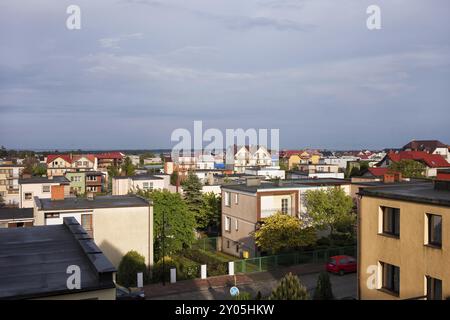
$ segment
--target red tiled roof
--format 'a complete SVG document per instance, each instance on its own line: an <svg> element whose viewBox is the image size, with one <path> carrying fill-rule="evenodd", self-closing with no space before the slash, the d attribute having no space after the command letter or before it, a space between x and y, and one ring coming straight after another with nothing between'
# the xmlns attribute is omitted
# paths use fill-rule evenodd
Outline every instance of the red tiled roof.
<svg viewBox="0 0 450 320"><path fill-rule="evenodd" d="M55 159L60 158L69 163L72 163L72 159L70 155L68 154L52 154L47 156L47 163L50 163L54 161Z"/></svg>
<svg viewBox="0 0 450 320"><path fill-rule="evenodd" d="M72 161L76 161L84 157L85 158L92 162L95 162L95 155L91 154L83 154L79 155L74 155L72 159L74 160Z"/></svg>
<svg viewBox="0 0 450 320"><path fill-rule="evenodd" d="M434 168L446 167L450 167L450 165L441 155L435 154L429 154L423 151L402 151L398 153L389 153L388 158L394 162L398 162L398 161L407 159L410 160L420 161L424 163L429 167Z"/></svg>
<svg viewBox="0 0 450 320"><path fill-rule="evenodd" d="M388 172L389 168L378 168L370 167L372 168L368 168L368 170L372 175L376 177L381 176L383 176Z"/></svg>
<svg viewBox="0 0 450 320"><path fill-rule="evenodd" d="M425 151L429 153L433 153L436 148L443 148L447 147L446 145L441 142L437 140L413 140L404 146L403 149L410 149L414 151Z"/></svg>

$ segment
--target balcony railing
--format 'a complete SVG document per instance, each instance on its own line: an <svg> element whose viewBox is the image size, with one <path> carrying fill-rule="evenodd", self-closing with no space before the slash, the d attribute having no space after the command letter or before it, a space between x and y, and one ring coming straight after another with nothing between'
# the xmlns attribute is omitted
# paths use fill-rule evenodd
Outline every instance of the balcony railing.
<svg viewBox="0 0 450 320"><path fill-rule="evenodd" d="M260 212L260 217L262 218L266 218L271 216L278 212L284 213L285 214L292 215L296 214L295 209L294 207L289 207L283 211L281 207L279 207L277 208L261 209Z"/></svg>

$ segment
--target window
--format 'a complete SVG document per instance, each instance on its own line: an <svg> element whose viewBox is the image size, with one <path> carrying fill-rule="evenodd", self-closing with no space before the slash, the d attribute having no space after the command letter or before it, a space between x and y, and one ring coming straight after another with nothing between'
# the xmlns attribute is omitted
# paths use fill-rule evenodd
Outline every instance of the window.
<svg viewBox="0 0 450 320"><path fill-rule="evenodd" d="M230 242L231 241L227 240L227 248L230 248Z"/></svg>
<svg viewBox="0 0 450 320"><path fill-rule="evenodd" d="M50 192L50 186L48 185L43 185L42 187L42 191L43 193L47 193Z"/></svg>
<svg viewBox="0 0 450 320"><path fill-rule="evenodd" d="M427 295L427 300L442 300L442 281L438 279L428 276L426 277L427 285L426 283Z"/></svg>
<svg viewBox="0 0 450 320"><path fill-rule="evenodd" d="M433 214L427 214L428 226L428 244L439 247L443 246L442 245L442 216Z"/></svg>
<svg viewBox="0 0 450 320"><path fill-rule="evenodd" d="M237 205L239 202L239 195L237 192L235 195L235 204Z"/></svg>
<svg viewBox="0 0 450 320"><path fill-rule="evenodd" d="M287 214L288 212L288 199L285 198L281 200L281 211L283 214Z"/></svg>
<svg viewBox="0 0 450 320"><path fill-rule="evenodd" d="M239 253L239 248L240 250L239 244L236 244L236 253Z"/></svg>
<svg viewBox="0 0 450 320"><path fill-rule="evenodd" d="M88 164L88 162L87 161L83 161L83 166L87 166Z"/></svg>
<svg viewBox="0 0 450 320"><path fill-rule="evenodd" d="M225 192L224 195L224 200L225 206L231 206L230 197L230 192Z"/></svg>
<svg viewBox="0 0 450 320"><path fill-rule="evenodd" d="M81 217L81 223L82 227L86 230L88 234L92 237L93 226L92 223L92 214L82 214Z"/></svg>
<svg viewBox="0 0 450 320"><path fill-rule="evenodd" d="M147 182L143 182L143 189L148 189L149 187L149 183Z"/></svg>
<svg viewBox="0 0 450 320"><path fill-rule="evenodd" d="M60 214L58 213L45 213L45 217L46 219L51 218L59 218L60 216Z"/></svg>
<svg viewBox="0 0 450 320"><path fill-rule="evenodd" d="M231 230L231 218L229 217L225 217L225 231L226 231L230 232Z"/></svg>
<svg viewBox="0 0 450 320"><path fill-rule="evenodd" d="M25 193L25 200L31 200L32 198L32 193L28 192L29 193Z"/></svg>
<svg viewBox="0 0 450 320"><path fill-rule="evenodd" d="M382 233L385 234L392 235L398 237L400 236L400 209L396 208L384 207L382 207L383 213L383 218Z"/></svg>
<svg viewBox="0 0 450 320"><path fill-rule="evenodd" d="M235 222L235 230L238 231L239 223L238 224L238 219L236 219Z"/></svg>
<svg viewBox="0 0 450 320"><path fill-rule="evenodd" d="M152 190L153 190L153 182L150 182L149 185L149 189Z"/></svg>
<svg viewBox="0 0 450 320"><path fill-rule="evenodd" d="M397 295L399 294L400 284L400 268L396 266L386 263L381 263L382 269L382 288L391 292Z"/></svg>

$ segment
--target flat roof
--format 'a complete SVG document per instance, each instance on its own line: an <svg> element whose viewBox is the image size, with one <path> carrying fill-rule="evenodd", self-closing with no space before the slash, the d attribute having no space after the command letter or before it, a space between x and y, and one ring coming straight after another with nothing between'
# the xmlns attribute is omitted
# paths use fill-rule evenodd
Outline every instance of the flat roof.
<svg viewBox="0 0 450 320"><path fill-rule="evenodd" d="M48 226L39 226L27 228L8 228L0 229L0 299L25 299L64 294L69 294L110 288L114 288L113 275L116 269L74 218L64 218L64 224ZM66 283L68 278L67 269L71 265L76 265L80 267L81 275L81 289L68 290Z"/></svg>
<svg viewBox="0 0 450 320"><path fill-rule="evenodd" d="M66 198L63 200L58 200L44 199L38 198L39 210L61 210L84 209L106 208L129 207L149 207L149 200L138 196L131 195L127 195L113 196L109 195L107 196L95 196L94 199L90 200L86 198L80 198L74 197L70 198Z"/></svg>
<svg viewBox="0 0 450 320"><path fill-rule="evenodd" d="M427 184L412 184L400 186L396 186L387 188L375 187L377 188L363 188L358 194L362 196L381 198L414 202L436 205L446 206L450 207L450 191L444 190L436 190L431 182Z"/></svg>
<svg viewBox="0 0 450 320"><path fill-rule="evenodd" d="M0 220L5 220L26 219L31 219L34 217L33 214L33 208L0 208Z"/></svg>
<svg viewBox="0 0 450 320"><path fill-rule="evenodd" d="M8 167L12 167L13 168L17 167L21 168L20 167L24 168L25 167L24 165L16 164L0 164L0 168Z"/></svg>
<svg viewBox="0 0 450 320"><path fill-rule="evenodd" d="M70 182L66 177L62 176L54 176L53 178L43 177L34 177L22 179L19 179L19 184L34 184L51 183L70 184Z"/></svg>
<svg viewBox="0 0 450 320"><path fill-rule="evenodd" d="M228 184L221 187L224 189L230 189L244 192L255 193L261 190L266 189L291 189L308 187L313 186L331 186L338 185L351 184L350 180L344 179L327 178L323 179L312 179L290 180L281 180L281 185L276 182L268 181L261 181L261 185L255 185L249 186L245 183L235 184Z"/></svg>
<svg viewBox="0 0 450 320"><path fill-rule="evenodd" d="M164 178L153 175L136 175L134 176L117 176L113 178L116 179L124 179L141 180L161 180Z"/></svg>

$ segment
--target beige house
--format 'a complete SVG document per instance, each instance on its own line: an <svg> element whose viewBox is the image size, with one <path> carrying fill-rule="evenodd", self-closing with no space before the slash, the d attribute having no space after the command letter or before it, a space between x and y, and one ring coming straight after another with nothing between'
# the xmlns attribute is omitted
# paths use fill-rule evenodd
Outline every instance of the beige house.
<svg viewBox="0 0 450 320"><path fill-rule="evenodd" d="M43 226L28 228L0 229L0 281L0 300L22 300L26 299L65 300L116 300L115 275L116 269L76 220L72 218L65 218L61 225ZM69 288L67 284L70 276L79 271L80 276L80 288ZM74 266L78 271L74 271Z"/></svg>
<svg viewBox="0 0 450 320"><path fill-rule="evenodd" d="M160 190L169 189L170 181L170 175L136 175L134 176L119 176L112 178L112 195L125 195L131 192L139 190Z"/></svg>
<svg viewBox="0 0 450 320"><path fill-rule="evenodd" d="M4 204L10 206L18 206L20 201L19 190L19 179L25 166L20 165L8 164L2 164L0 167L0 195L3 200Z"/></svg>
<svg viewBox="0 0 450 320"><path fill-rule="evenodd" d="M450 181L434 183L398 186L386 188L364 188L360 191L358 231L358 293L360 299L446 299L450 297Z"/></svg>
<svg viewBox="0 0 450 320"><path fill-rule="evenodd" d="M245 184L240 184L226 185L222 186L222 251L240 257L248 257L257 255L257 250L251 234L257 229L259 222L277 212L280 212L298 217L308 222L309 220L305 203L305 195L308 190L315 190L333 187L340 187L344 189L346 194L350 194L351 184L348 180L330 179L307 179L300 181L284 181L274 182L262 181L256 178L248 178Z"/></svg>
<svg viewBox="0 0 450 320"><path fill-rule="evenodd" d="M114 266L118 266L123 256L130 250L135 250L145 257L145 261L148 266L153 265L153 208L151 203L146 199L136 196L100 196L89 198L65 198L57 194L50 199L35 198L34 215L34 225L55 225L62 224L65 217L74 217L92 237Z"/></svg>
<svg viewBox="0 0 450 320"><path fill-rule="evenodd" d="M51 188L54 186L61 186L65 197L70 197L70 182L67 178L60 176L49 177L51 178L43 177L33 177L19 180L19 208L34 208L34 196L42 199L47 199L51 198Z"/></svg>

